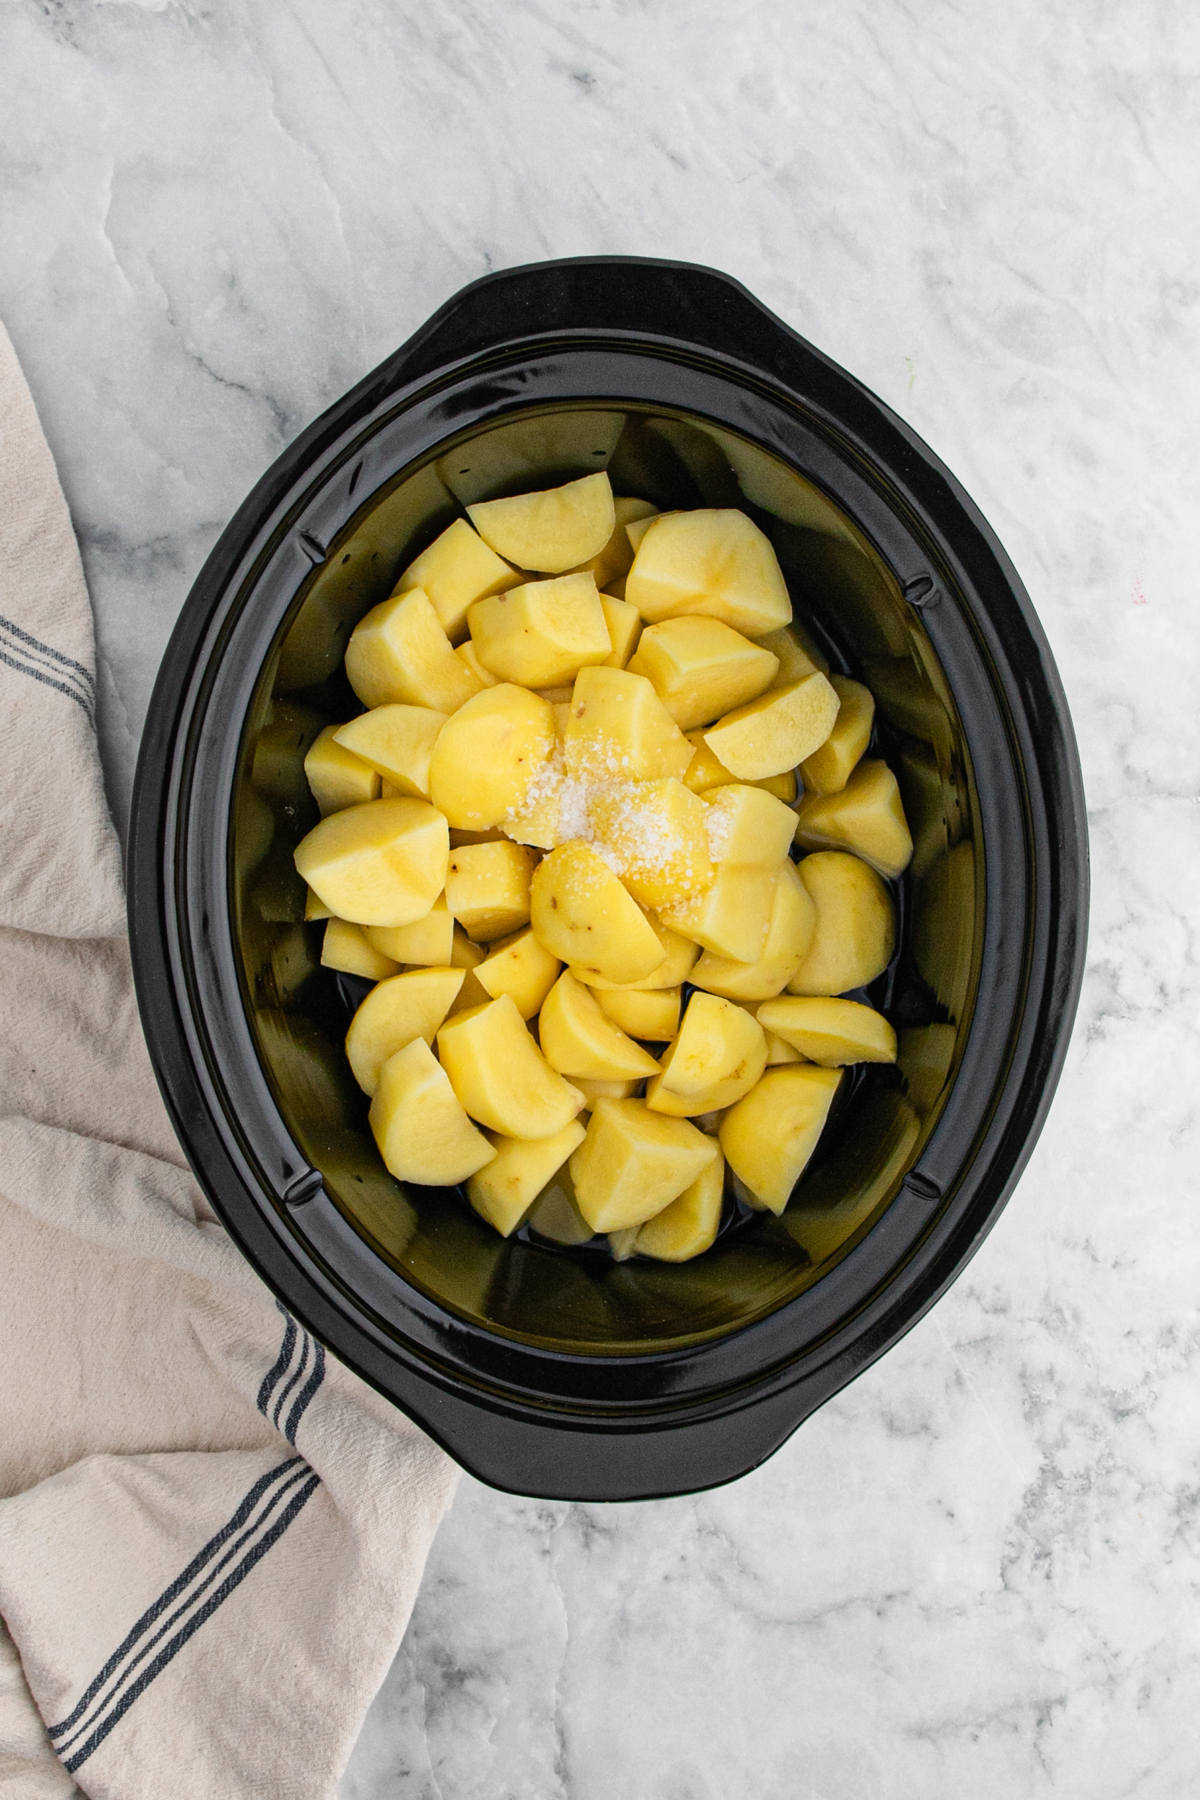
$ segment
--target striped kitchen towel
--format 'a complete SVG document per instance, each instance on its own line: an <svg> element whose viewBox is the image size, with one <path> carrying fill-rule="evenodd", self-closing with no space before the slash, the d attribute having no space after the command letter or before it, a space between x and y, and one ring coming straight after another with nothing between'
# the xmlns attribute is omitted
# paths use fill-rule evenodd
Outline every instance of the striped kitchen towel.
<svg viewBox="0 0 1200 1800"><path fill-rule="evenodd" d="M96 746L92 615L65 504L23 377L0 327L0 1265L4 1374L0 1387L0 1639L0 1800L87 1794L98 1800L307 1800L332 1795L364 1713L400 1643L433 1533L454 1489L455 1468L425 1435L332 1358L277 1305L215 1220L189 1173L159 1098L138 1025L127 956L118 846L104 800Z"/></svg>

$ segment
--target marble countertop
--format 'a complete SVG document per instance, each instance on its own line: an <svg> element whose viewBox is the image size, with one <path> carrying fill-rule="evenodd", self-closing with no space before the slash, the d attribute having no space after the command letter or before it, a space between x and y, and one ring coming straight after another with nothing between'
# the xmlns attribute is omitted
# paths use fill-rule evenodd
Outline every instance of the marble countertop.
<svg viewBox="0 0 1200 1800"><path fill-rule="evenodd" d="M1060 663L1083 751L1095 867L1089 974L1063 1082L1041 1142L1001 1221L953 1290L914 1331L750 1478L703 1497L620 1508L522 1502L465 1480L435 1547L408 1636L343 1780L344 1800L1009 1800L1177 1800L1200 1789L1200 1369L1197 1052L1200 1047L1200 601L1197 597L1200 239L1197 15L1168 1L772 4L767 0L398 0L8 0L0 9L1 307L60 464L98 614L104 749L114 807L123 814L155 667L189 583L238 500L296 432L465 282L491 269L550 256L625 250L723 266L910 421L966 483L1021 569Z"/></svg>

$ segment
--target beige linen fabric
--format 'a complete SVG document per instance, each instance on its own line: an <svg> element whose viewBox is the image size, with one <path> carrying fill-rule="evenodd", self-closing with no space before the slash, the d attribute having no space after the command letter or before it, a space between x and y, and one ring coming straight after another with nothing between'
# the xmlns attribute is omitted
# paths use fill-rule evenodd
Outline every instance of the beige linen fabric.
<svg viewBox="0 0 1200 1800"><path fill-rule="evenodd" d="M54 1800L81 1792L100 1800L311 1800L332 1795L364 1712L394 1656L408 1618L430 1541L455 1485L454 1466L421 1432L336 1362L281 1310L217 1224L189 1173L158 1095L139 1028L130 977L118 847L102 792L94 727L94 655L90 609L65 503L26 385L0 326L0 1256L4 1377L0 1385L0 1631L0 1800Z"/></svg>

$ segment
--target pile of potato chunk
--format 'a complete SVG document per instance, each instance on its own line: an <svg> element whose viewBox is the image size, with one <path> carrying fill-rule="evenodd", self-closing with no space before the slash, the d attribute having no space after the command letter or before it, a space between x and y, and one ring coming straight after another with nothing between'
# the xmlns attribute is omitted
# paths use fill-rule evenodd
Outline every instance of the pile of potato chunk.
<svg viewBox="0 0 1200 1800"><path fill-rule="evenodd" d="M707 1250L719 1229L727 1163L755 1207L781 1213L818 1139L846 1064L895 1060L895 1032L880 1014L843 996L884 971L893 952L893 909L885 881L905 869L912 847L895 779L883 761L866 760L875 704L862 684L822 672L791 628L792 606L772 545L746 514L721 508L658 514L646 501L614 496L605 473L552 489L474 505L408 567L391 596L361 619L345 653L348 678L367 711L315 739L304 766L323 818L294 853L309 890L308 918L326 920L323 963L375 982L347 1031L346 1051L386 1167L406 1183L465 1186L472 1207L505 1237L538 1214L547 1191L579 1213L578 1239L607 1232L613 1253L680 1261Z"/></svg>

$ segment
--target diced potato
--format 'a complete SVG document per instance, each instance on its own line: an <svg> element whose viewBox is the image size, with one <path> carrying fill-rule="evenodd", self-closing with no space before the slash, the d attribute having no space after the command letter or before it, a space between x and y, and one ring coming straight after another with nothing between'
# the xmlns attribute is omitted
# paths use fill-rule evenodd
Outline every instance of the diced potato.
<svg viewBox="0 0 1200 1800"><path fill-rule="evenodd" d="M517 686L506 683L479 694L465 704L444 726L434 747L429 770L431 799L456 830L498 827L521 808L539 771L543 770L555 747L553 716L549 703Z"/></svg>
<svg viewBox="0 0 1200 1800"><path fill-rule="evenodd" d="M829 1068L864 1062L894 1063L897 1052L896 1034L888 1021L874 1009L846 999L786 996L763 1003L758 1010L760 1024L798 1049L810 1062Z"/></svg>
<svg viewBox="0 0 1200 1800"><path fill-rule="evenodd" d="M519 584L524 577L491 549L465 519L457 519L405 569L396 585L396 593L420 587L428 596L446 634L453 640L465 630L467 610L473 602Z"/></svg>
<svg viewBox="0 0 1200 1800"><path fill-rule="evenodd" d="M378 771L402 795L428 799L430 760L438 737L447 720L447 714L424 707L390 704L374 708L336 730L336 742Z"/></svg>
<svg viewBox="0 0 1200 1800"><path fill-rule="evenodd" d="M772 689L756 700L729 713L704 734L706 744L740 781L756 781L791 770L825 741L833 727L839 704L835 690L823 674L817 673L793 683Z"/></svg>
<svg viewBox="0 0 1200 1800"><path fill-rule="evenodd" d="M720 786L700 804L707 804L707 835L713 860L719 864L733 864L773 871L787 858L795 828L795 813L784 803L754 786L738 783Z"/></svg>
<svg viewBox="0 0 1200 1800"><path fill-rule="evenodd" d="M632 1038L664 1043L674 1037L678 1029L681 1003L681 988L677 986L668 989L643 991L613 990L599 992L597 997L602 1008L619 1027Z"/></svg>
<svg viewBox="0 0 1200 1800"><path fill-rule="evenodd" d="M664 948L649 921L612 871L590 845L576 841L549 852L534 874L531 889L531 925L543 948L582 974L594 974L616 982L638 981L664 962Z"/></svg>
<svg viewBox="0 0 1200 1800"><path fill-rule="evenodd" d="M770 999L781 993L802 966L813 939L817 916L816 907L795 866L788 859L781 864L775 888L766 940L760 958L754 963L740 963L705 952L697 962L689 978L696 987L732 1000L755 1001Z"/></svg>
<svg viewBox="0 0 1200 1800"><path fill-rule="evenodd" d="M630 520L626 526L626 535L629 542L631 554L631 566L642 541L652 522L663 515L651 507L651 510L636 520Z"/></svg>
<svg viewBox="0 0 1200 1800"><path fill-rule="evenodd" d="M323 966L373 981L378 981L397 973L399 963L369 943L362 927L332 916L327 923L323 938L321 961Z"/></svg>
<svg viewBox="0 0 1200 1800"><path fill-rule="evenodd" d="M912 841L895 777L884 761L870 760L859 764L839 793L830 795L806 794L797 807L796 841L806 849L843 849L858 855L886 878L898 878L912 858Z"/></svg>
<svg viewBox="0 0 1200 1800"><path fill-rule="evenodd" d="M613 1022L588 988L567 971L563 972L544 1001L539 1017L539 1038L541 1049L551 1067L569 1078L577 1075L600 1080L638 1079L658 1073L658 1062Z"/></svg>
<svg viewBox="0 0 1200 1800"><path fill-rule="evenodd" d="M542 947L530 928L493 944L489 955L478 966L476 973L478 981L490 997L496 998L505 993L511 995L523 1019L527 1021L537 1014L561 971L562 963Z"/></svg>
<svg viewBox="0 0 1200 1800"><path fill-rule="evenodd" d="M450 853L446 881L446 900L451 913L474 941L486 943L509 934L529 921L530 883L536 859L532 851L512 841L462 847Z"/></svg>
<svg viewBox="0 0 1200 1800"><path fill-rule="evenodd" d="M798 789L795 770L790 770L778 775L766 778L753 784L762 790L788 804L795 801Z"/></svg>
<svg viewBox="0 0 1200 1800"><path fill-rule="evenodd" d="M391 597L368 612L352 632L345 656L346 673L355 692L368 708L393 703L427 707L450 715L480 690L480 683L468 667L457 657L427 595L420 589Z"/></svg>
<svg viewBox="0 0 1200 1800"><path fill-rule="evenodd" d="M319 733L304 758L304 770L311 791L323 818L344 808L373 800L379 796L380 788L379 774L374 767L336 741L337 726L328 726Z"/></svg>
<svg viewBox="0 0 1200 1800"><path fill-rule="evenodd" d="M773 906L776 876L761 869L726 863L717 866L716 879L703 895L691 903L662 910L662 920L671 928L715 954L740 962L758 962L763 954Z"/></svg>
<svg viewBox="0 0 1200 1800"><path fill-rule="evenodd" d="M584 1141L570 1159L570 1170L579 1211L595 1232L608 1232L639 1224L653 1217L694 1182L716 1157L717 1145L685 1120L654 1115L641 1100L601 1099L595 1103Z"/></svg>
<svg viewBox="0 0 1200 1800"><path fill-rule="evenodd" d="M507 1138L495 1132L487 1135L496 1153L495 1158L469 1180L466 1193L472 1208L504 1237L510 1236L523 1222L541 1192L583 1140L586 1126L574 1119L552 1137L534 1141Z"/></svg>
<svg viewBox="0 0 1200 1800"><path fill-rule="evenodd" d="M336 916L360 924L402 926L427 915L444 886L449 855L447 826L444 816L424 801L403 798L375 801L341 810L321 821L298 845L293 856L297 870Z"/></svg>
<svg viewBox="0 0 1200 1800"><path fill-rule="evenodd" d="M823 851L806 856L799 865L799 875L815 907L815 928L806 956L786 984L790 994L815 996L840 995L871 982L887 968L895 948L895 925L891 896L878 874L866 863L847 852Z"/></svg>
<svg viewBox="0 0 1200 1800"><path fill-rule="evenodd" d="M465 971L462 986L451 1005L448 1016L484 1005L493 997L478 980L476 971L488 954L487 947L474 943L459 926L455 924L450 960L451 967Z"/></svg>
<svg viewBox="0 0 1200 1800"><path fill-rule="evenodd" d="M779 665L777 658L716 618L688 615L665 620L645 628L629 668L649 679L673 720L685 732L714 720L762 694L775 680Z"/></svg>
<svg viewBox="0 0 1200 1800"><path fill-rule="evenodd" d="M765 1034L750 1012L722 998L702 992L692 995L678 1034L662 1057L662 1075L649 1083L646 1098L649 1108L675 1116L687 1116L725 1108L740 1099L758 1081L766 1064Z"/></svg>
<svg viewBox="0 0 1200 1800"><path fill-rule="evenodd" d="M585 1110L590 1111L599 1098L628 1098L637 1096L642 1088L642 1079L604 1080L585 1077L572 1077L572 1084L583 1093Z"/></svg>
<svg viewBox="0 0 1200 1800"><path fill-rule="evenodd" d="M607 473L599 472L552 489L480 503L467 507L470 519L484 541L501 556L522 569L554 574L574 568L600 553L612 537L616 523L613 497Z"/></svg>
<svg viewBox="0 0 1200 1800"><path fill-rule="evenodd" d="M691 748L644 676L608 667L582 669L575 682L571 708L563 735L565 765L569 776L592 780L611 779L646 780L679 778L691 762Z"/></svg>
<svg viewBox="0 0 1200 1800"><path fill-rule="evenodd" d="M710 886L716 873L709 852L709 810L704 800L688 791L678 780L613 783L592 795L589 812L596 839L610 853L624 885L639 903L653 909L684 903ZM794 829L794 814L782 807L788 827L788 842Z"/></svg>
<svg viewBox="0 0 1200 1800"><path fill-rule="evenodd" d="M793 1063L803 1062L807 1060L792 1046L771 1032L766 1032L767 1050L767 1068Z"/></svg>
<svg viewBox="0 0 1200 1800"><path fill-rule="evenodd" d="M468 637L464 642L455 647L455 655L460 658L471 672L485 689L499 685L499 678L483 666L479 659L473 642Z"/></svg>
<svg viewBox="0 0 1200 1800"><path fill-rule="evenodd" d="M638 641L641 625L641 618L637 610L626 602L607 593L601 592L600 600L610 638L611 652L602 665L622 669L626 667Z"/></svg>
<svg viewBox="0 0 1200 1800"><path fill-rule="evenodd" d="M802 1063L769 1070L749 1093L724 1115L718 1133L721 1148L732 1170L763 1207L781 1215L817 1144L841 1078L840 1072Z"/></svg>
<svg viewBox="0 0 1200 1800"><path fill-rule="evenodd" d="M650 502L631 497L614 497L614 529L603 549L583 565L592 573L599 588L604 588L611 582L622 582L633 560L634 551L626 529L628 525L655 516L656 510Z"/></svg>
<svg viewBox="0 0 1200 1800"><path fill-rule="evenodd" d="M614 982L578 966L573 967L573 973L597 992L648 992L679 987L687 978L700 953L699 945L667 927L652 913L647 918L663 949L663 961L647 976L637 981L624 983Z"/></svg>
<svg viewBox="0 0 1200 1800"><path fill-rule="evenodd" d="M576 1203L568 1166L559 1171L536 1201L525 1222L538 1235L562 1246L575 1246L589 1241L595 1234L583 1218Z"/></svg>
<svg viewBox="0 0 1200 1800"><path fill-rule="evenodd" d="M500 678L537 690L572 682L581 668L605 662L612 650L606 617L591 573L573 573L546 580L534 581L475 604L467 617L478 660Z"/></svg>
<svg viewBox="0 0 1200 1800"><path fill-rule="evenodd" d="M381 1066L398 1051L419 1037L430 1045L462 986L464 972L451 968L417 970L396 975L380 983L359 1005L346 1035L346 1053L357 1083L369 1096L375 1092Z"/></svg>
<svg viewBox="0 0 1200 1800"><path fill-rule="evenodd" d="M582 1108L582 1095L551 1068L533 1040L511 996L504 995L476 1009L452 1016L438 1033L437 1050L459 1101L477 1122L508 1137L536 1140L548 1138L563 1130Z"/></svg>
<svg viewBox="0 0 1200 1800"><path fill-rule="evenodd" d="M451 966L455 920L449 911L444 892L425 917L409 925L394 928L371 926L364 928L368 943L378 952L398 963L426 967Z"/></svg>
<svg viewBox="0 0 1200 1800"><path fill-rule="evenodd" d="M449 1081L423 1038L417 1038L391 1056L382 1068L370 1111L370 1124L385 1165L397 1179L425 1185L450 1186L464 1181L495 1159L495 1149L474 1126L454 1094Z"/></svg>
<svg viewBox="0 0 1200 1800"><path fill-rule="evenodd" d="M715 1239L720 1224L724 1195L724 1156L719 1154L690 1186L661 1212L638 1228L634 1247L635 1253L663 1261L678 1262L689 1260L707 1250Z"/></svg>
<svg viewBox="0 0 1200 1800"><path fill-rule="evenodd" d="M687 732L687 741L692 747L692 758L682 778L685 786L697 794L706 793L711 789L735 782L737 778L724 765L706 743L703 730L698 729Z"/></svg>
<svg viewBox="0 0 1200 1800"><path fill-rule="evenodd" d="M789 622L792 607L776 555L768 539L743 512L726 509L701 509L659 516L642 537L626 582L626 597L649 623L688 614L714 617L747 636L756 638Z"/></svg>
<svg viewBox="0 0 1200 1800"><path fill-rule="evenodd" d="M794 621L790 624L756 639L760 647L776 655L780 665L777 681L781 685L801 679L815 672L829 673L828 663L815 646L804 642L799 628Z"/></svg>
<svg viewBox="0 0 1200 1800"><path fill-rule="evenodd" d="M814 794L828 795L840 792L867 749L873 725L875 702L868 688L862 684L834 674L829 679L841 702L833 729L823 745L802 761L801 771L806 790Z"/></svg>
<svg viewBox="0 0 1200 1800"><path fill-rule="evenodd" d="M306 922L313 922L333 917L332 912L313 892L310 888L306 888L306 896L304 916Z"/></svg>

